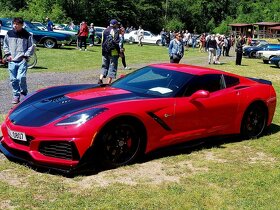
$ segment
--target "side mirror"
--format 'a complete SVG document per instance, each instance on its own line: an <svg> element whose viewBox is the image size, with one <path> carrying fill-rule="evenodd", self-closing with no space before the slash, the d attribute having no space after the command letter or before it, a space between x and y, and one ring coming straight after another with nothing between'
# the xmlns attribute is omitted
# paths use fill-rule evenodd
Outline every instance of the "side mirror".
<svg viewBox="0 0 280 210"><path fill-rule="evenodd" d="M191 101L193 101L200 98L208 98L210 95L209 91L201 90L199 90L197 91L191 95Z"/></svg>

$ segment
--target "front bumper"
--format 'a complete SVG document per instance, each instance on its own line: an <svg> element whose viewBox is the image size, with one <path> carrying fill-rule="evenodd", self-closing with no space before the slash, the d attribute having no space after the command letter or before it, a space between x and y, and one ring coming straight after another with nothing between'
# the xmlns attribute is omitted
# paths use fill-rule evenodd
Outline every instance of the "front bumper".
<svg viewBox="0 0 280 210"><path fill-rule="evenodd" d="M42 162L35 160L32 153L16 149L8 146L5 142L3 137L1 137L0 144L0 152L2 152L9 160L20 163L24 163L34 168L46 169L47 170L51 171L55 171L59 173L67 174L71 174L76 173L79 166L80 165L76 164L72 166L71 167L66 165L66 166L61 165L47 164L46 162Z"/></svg>

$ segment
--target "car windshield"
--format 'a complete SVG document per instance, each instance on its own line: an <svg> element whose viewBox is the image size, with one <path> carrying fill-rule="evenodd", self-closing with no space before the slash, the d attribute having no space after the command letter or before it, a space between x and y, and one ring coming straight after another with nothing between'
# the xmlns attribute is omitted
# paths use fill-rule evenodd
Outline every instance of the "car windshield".
<svg viewBox="0 0 280 210"><path fill-rule="evenodd" d="M259 47L267 47L267 44L265 43L260 43L256 46Z"/></svg>
<svg viewBox="0 0 280 210"><path fill-rule="evenodd" d="M36 26L30 22L28 21L24 21L24 27L28 29L35 30L39 30L40 32L40 29Z"/></svg>
<svg viewBox="0 0 280 210"><path fill-rule="evenodd" d="M147 66L132 73L127 75L124 77L112 83L112 87L124 89L133 92L152 96L161 97L174 97L194 76L190 74L164 69L154 67L150 66Z"/></svg>

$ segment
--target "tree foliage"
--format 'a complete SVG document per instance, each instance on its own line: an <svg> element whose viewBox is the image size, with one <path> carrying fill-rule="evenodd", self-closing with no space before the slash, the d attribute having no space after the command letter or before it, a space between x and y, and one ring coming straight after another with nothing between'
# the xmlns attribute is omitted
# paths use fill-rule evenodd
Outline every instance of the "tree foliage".
<svg viewBox="0 0 280 210"><path fill-rule="evenodd" d="M252 23L266 21L280 22L280 7L279 0L238 0L234 1L226 0L169 0L74 0L0 0L0 17L8 17L21 16L26 19L36 21L45 21L45 17L50 17L54 22L61 23L66 23L72 20L77 24L83 20L94 23L95 25L106 26L111 18L116 18L125 26L132 26L137 27L141 24L144 29L148 29L158 33L163 27L169 30L182 30L187 29L192 32L195 30L199 33L206 32L215 32L224 33L227 29L227 24L232 23Z"/></svg>

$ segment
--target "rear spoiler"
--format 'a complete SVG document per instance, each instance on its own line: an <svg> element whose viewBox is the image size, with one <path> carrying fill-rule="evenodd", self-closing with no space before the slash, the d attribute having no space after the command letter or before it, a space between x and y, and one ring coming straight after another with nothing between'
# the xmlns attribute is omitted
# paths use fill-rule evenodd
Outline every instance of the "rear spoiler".
<svg viewBox="0 0 280 210"><path fill-rule="evenodd" d="M268 80L263 79L259 79L255 78L247 77L249 79L255 81L259 83L270 85L272 85L272 82Z"/></svg>

